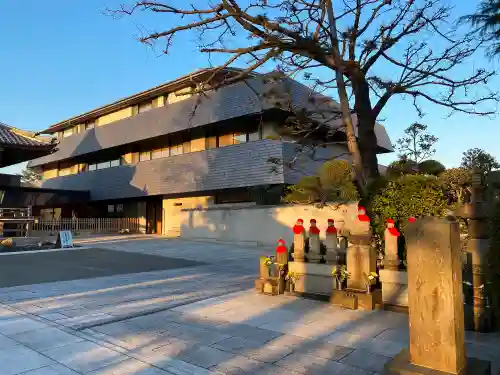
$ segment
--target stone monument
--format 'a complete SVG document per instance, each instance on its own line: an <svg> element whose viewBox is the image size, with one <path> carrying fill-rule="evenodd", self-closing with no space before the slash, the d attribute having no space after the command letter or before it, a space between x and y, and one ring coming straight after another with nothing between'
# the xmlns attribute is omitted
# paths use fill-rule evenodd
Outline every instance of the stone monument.
<svg viewBox="0 0 500 375"><path fill-rule="evenodd" d="M317 223L315 219L311 219L310 221L309 236L308 240L309 244L309 251L307 256L309 263L320 263L322 256L320 252L321 246L320 238L319 237L320 233L320 229L317 227Z"/></svg>
<svg viewBox="0 0 500 375"><path fill-rule="evenodd" d="M299 262L304 262L305 258L305 244L306 238L305 233L305 229L303 225L303 219L299 218L293 228L293 255L294 261Z"/></svg>
<svg viewBox="0 0 500 375"><path fill-rule="evenodd" d="M406 230L409 296L409 322L410 332L409 349L403 351L385 365L385 375L451 375L491 375L491 366L489 362L466 357L464 335L464 314L462 284L462 265L460 253L459 223L453 220L428 217L409 224Z"/></svg>
<svg viewBox="0 0 500 375"><path fill-rule="evenodd" d="M365 290L365 275L376 272L376 252L372 245L372 235L369 218L364 207L360 206L358 210L357 221L349 237L349 245L347 249L346 259L347 267L350 277L347 282L347 287L351 289Z"/></svg>
<svg viewBox="0 0 500 375"><path fill-rule="evenodd" d="M288 263L288 249L287 249L285 240L281 239L278 239L278 244L276 248L276 260L278 264L281 264L286 266Z"/></svg>
<svg viewBox="0 0 500 375"><path fill-rule="evenodd" d="M328 219L328 226L326 232L326 237L325 241L326 251L325 259L327 264L335 265L339 263L338 242L337 234L337 230L334 224L334 219Z"/></svg>
<svg viewBox="0 0 500 375"><path fill-rule="evenodd" d="M466 301L465 310L465 323L466 329L474 330L480 332L490 332L494 329L492 308L488 302L488 296L484 294L485 276L485 270L490 242L490 237L488 223L487 204L485 196L485 190L482 173L476 170L473 175L471 192L470 203L466 204L466 215L468 219L469 238L467 244L467 263L464 270L464 279L468 282L465 284L472 288L472 301Z"/></svg>

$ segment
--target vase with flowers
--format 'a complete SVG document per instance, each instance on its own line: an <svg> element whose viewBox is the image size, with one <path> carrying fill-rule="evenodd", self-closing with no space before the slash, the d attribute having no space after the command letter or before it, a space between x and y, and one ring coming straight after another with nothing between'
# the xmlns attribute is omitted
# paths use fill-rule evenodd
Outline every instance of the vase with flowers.
<svg viewBox="0 0 500 375"><path fill-rule="evenodd" d="M343 284L350 276L349 271L348 273L347 268L345 265L337 266L339 265L332 267L332 276L334 276L336 280L337 287L338 291L343 289Z"/></svg>
<svg viewBox="0 0 500 375"><path fill-rule="evenodd" d="M366 293L369 294L371 294L371 286L376 283L378 276L379 275L375 272L369 272L371 273L366 273L364 274L365 278Z"/></svg>
<svg viewBox="0 0 500 375"><path fill-rule="evenodd" d="M288 289L290 292L294 292L295 290L295 286L296 282L300 279L300 275L292 271L290 271L286 274L285 279L288 284Z"/></svg>

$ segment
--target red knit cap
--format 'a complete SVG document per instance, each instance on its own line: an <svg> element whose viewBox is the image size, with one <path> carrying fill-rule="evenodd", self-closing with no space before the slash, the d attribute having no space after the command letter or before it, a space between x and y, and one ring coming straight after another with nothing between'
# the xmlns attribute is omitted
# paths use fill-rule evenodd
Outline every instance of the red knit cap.
<svg viewBox="0 0 500 375"><path fill-rule="evenodd" d="M304 220L300 218L296 220L298 221L297 222L303 223L304 221Z"/></svg>
<svg viewBox="0 0 500 375"><path fill-rule="evenodd" d="M315 220L314 218L310 220L310 223L316 223L316 218Z"/></svg>
<svg viewBox="0 0 500 375"><path fill-rule="evenodd" d="M328 219L327 222L330 223L334 223L334 220L332 219Z"/></svg>
<svg viewBox="0 0 500 375"><path fill-rule="evenodd" d="M396 222L392 219L390 217L387 221L387 223L392 223L393 224Z"/></svg>

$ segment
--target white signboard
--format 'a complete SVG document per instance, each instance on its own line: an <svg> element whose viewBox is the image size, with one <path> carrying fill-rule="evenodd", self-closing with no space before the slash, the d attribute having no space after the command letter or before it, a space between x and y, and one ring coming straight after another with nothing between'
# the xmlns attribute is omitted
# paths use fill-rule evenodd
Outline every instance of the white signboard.
<svg viewBox="0 0 500 375"><path fill-rule="evenodd" d="M73 247L72 236L72 232L70 231L60 231L58 237L57 243L60 244L60 247L63 248Z"/></svg>

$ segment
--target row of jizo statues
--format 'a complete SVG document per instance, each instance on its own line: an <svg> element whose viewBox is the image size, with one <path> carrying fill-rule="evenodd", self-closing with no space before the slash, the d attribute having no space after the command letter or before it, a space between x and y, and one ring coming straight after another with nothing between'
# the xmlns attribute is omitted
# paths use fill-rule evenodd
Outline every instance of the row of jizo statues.
<svg viewBox="0 0 500 375"><path fill-rule="evenodd" d="M342 289L347 288L355 290L362 290L370 293L372 289L378 285L377 264L377 251L372 245L372 235L369 218L364 207L358 206L358 216L354 219L356 231L346 231L341 224L337 228L333 219L328 219L323 242L320 238L321 232L315 219L310 220L308 229L305 228L303 219L298 218L292 229L293 233L293 245L288 253L284 239L279 240L275 256L263 260L267 265L268 271L276 277L279 272L286 281L285 289L293 288L293 283L301 276L296 274L288 275L288 269L287 264L289 260L300 263L305 262L331 265L332 276L335 276L335 289ZM400 233L395 226L394 220L388 219L385 234L385 268L398 270L402 261L398 255L398 240ZM414 222L416 218L409 218L409 222ZM276 262L276 266L271 265Z"/></svg>
<svg viewBox="0 0 500 375"><path fill-rule="evenodd" d="M408 303L410 338L409 347L386 364L384 374L461 374L491 375L491 366L489 362L467 357L465 346L464 297L461 291L463 285L459 222L452 218L425 217L417 219L410 218L405 230L408 265ZM264 274L264 283L271 287L268 291L274 292L272 286L284 288L286 284L293 285L301 277L316 276L314 268L331 267L333 276L344 275L347 280L346 286L337 284L331 296L340 295L344 297L356 296L357 290L365 296L370 296L370 288L365 288L370 275L377 275L376 254L373 246L369 219L364 209L360 206L357 219L358 229L355 233L339 233L333 220L329 220L325 235L324 247L321 245L319 229L315 220L311 220L308 230L300 218L293 227L293 251L290 255L284 240L279 240L275 256L261 259L261 282ZM394 221L389 219L385 233L385 268L399 269L398 246L399 231L395 228ZM293 269L299 269L305 272L294 274Z"/></svg>

